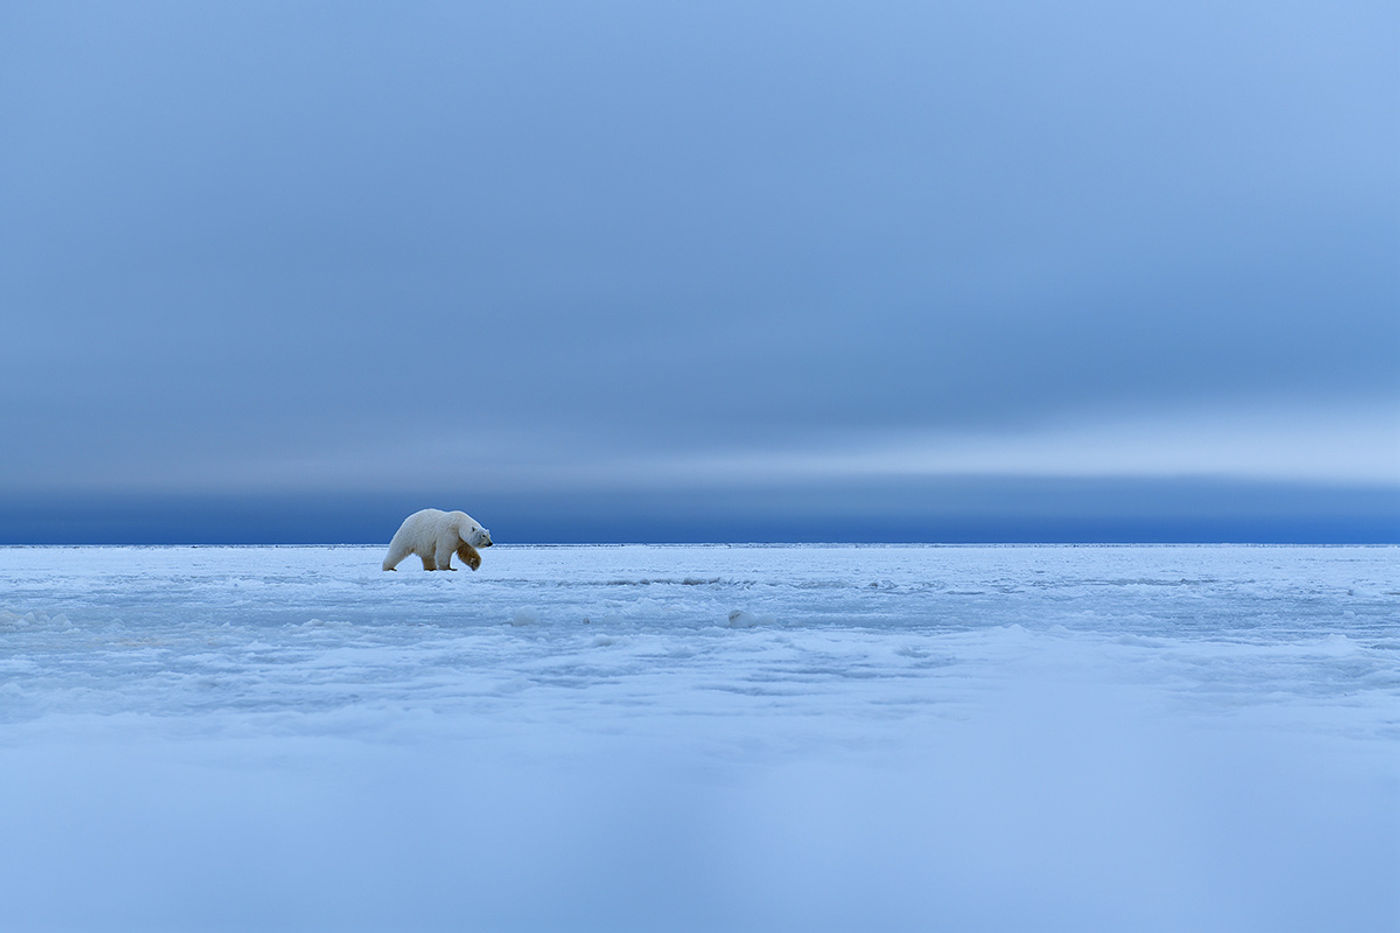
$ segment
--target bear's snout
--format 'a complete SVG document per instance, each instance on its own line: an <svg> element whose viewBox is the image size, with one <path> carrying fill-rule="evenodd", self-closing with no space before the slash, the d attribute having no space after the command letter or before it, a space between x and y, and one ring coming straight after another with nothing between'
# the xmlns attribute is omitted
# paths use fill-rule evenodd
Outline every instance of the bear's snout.
<svg viewBox="0 0 1400 933"><path fill-rule="evenodd" d="M489 533L483 533L482 540L480 547L491 547L493 543L490 537Z"/></svg>

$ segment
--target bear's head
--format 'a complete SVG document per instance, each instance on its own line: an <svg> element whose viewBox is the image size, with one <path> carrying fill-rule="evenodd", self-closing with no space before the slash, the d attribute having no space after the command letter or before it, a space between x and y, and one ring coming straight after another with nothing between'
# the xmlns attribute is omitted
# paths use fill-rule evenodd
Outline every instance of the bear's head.
<svg viewBox="0 0 1400 933"><path fill-rule="evenodd" d="M489 531L473 519L467 516L465 521L459 526L459 536L462 541L475 548L491 547L493 543Z"/></svg>

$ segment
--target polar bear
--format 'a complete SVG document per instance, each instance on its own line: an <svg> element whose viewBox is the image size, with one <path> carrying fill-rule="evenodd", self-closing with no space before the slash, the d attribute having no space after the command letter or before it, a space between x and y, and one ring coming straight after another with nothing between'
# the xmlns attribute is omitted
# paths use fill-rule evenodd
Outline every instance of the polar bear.
<svg viewBox="0 0 1400 933"><path fill-rule="evenodd" d="M425 570L456 570L451 565L451 558L454 553L474 571L479 567L481 559L476 547L489 547L493 544L489 531L464 512L458 511L447 512L431 508L418 511L407 517L393 537L382 565L384 571L395 570L397 565L411 553L420 557Z"/></svg>

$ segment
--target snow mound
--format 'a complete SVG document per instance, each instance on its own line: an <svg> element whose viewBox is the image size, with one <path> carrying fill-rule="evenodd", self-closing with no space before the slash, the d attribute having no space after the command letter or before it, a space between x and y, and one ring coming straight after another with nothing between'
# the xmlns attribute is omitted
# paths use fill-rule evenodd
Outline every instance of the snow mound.
<svg viewBox="0 0 1400 933"><path fill-rule="evenodd" d="M728 627L733 628L754 628L754 627L775 625L777 620L770 616L763 616L743 610L736 609L728 613Z"/></svg>

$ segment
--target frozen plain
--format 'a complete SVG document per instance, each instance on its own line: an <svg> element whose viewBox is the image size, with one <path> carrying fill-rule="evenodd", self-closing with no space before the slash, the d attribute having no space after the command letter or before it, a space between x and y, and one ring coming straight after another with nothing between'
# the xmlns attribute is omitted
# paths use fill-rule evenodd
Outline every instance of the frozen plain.
<svg viewBox="0 0 1400 933"><path fill-rule="evenodd" d="M0 548L0 925L6 930L1393 930L1400 926L1400 556L1397 548L741 546L503 547L485 550L480 572L379 571L382 547Z"/></svg>

